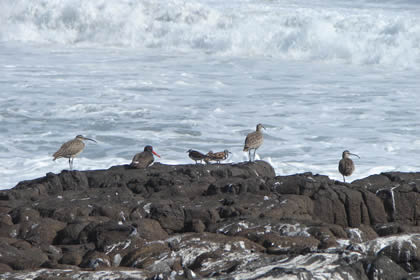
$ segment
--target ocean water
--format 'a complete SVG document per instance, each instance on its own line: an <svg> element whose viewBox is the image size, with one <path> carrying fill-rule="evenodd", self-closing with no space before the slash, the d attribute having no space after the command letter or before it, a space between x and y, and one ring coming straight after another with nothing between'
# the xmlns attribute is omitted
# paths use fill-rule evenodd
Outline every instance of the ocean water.
<svg viewBox="0 0 420 280"><path fill-rule="evenodd" d="M98 143L88 142L84 151L74 161L75 170L104 169L117 164L129 163L134 155L149 143L162 157L157 161L170 164L192 163L185 151L192 148L203 152L227 149L233 153L227 162L247 161L247 154L242 151L245 136L260 122L266 127L264 144L257 152L257 158L270 162L278 175L306 172L320 173L341 180L337 167L342 151L347 149L361 157L355 158L356 170L349 181L385 171L420 171L420 135L419 91L420 83L420 2L413 0L398 1L290 0L195 0L100 0L96 1L64 0L35 1L23 0L2 0L0 4L0 189L12 188L21 180L31 179L68 168L67 159L52 160L52 155L62 144L79 134L96 139Z"/></svg>

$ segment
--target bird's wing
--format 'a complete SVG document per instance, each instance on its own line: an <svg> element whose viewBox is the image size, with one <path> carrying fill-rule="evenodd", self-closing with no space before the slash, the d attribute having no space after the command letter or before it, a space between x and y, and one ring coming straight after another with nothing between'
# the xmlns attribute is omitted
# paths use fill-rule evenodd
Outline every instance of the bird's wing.
<svg viewBox="0 0 420 280"><path fill-rule="evenodd" d="M192 151L191 153L190 151L190 156L194 157L195 158L204 158L205 156L205 155L197 151Z"/></svg>
<svg viewBox="0 0 420 280"><path fill-rule="evenodd" d="M225 155L224 152L215 152L217 153L213 153L212 156L213 158L218 159L224 159Z"/></svg>
<svg viewBox="0 0 420 280"><path fill-rule="evenodd" d="M153 155L149 153L143 152L136 154L133 158L131 165L132 166L138 168L144 168L148 167L152 162L153 164L154 159Z"/></svg>
<svg viewBox="0 0 420 280"><path fill-rule="evenodd" d="M56 159L62 157L68 157L76 155L81 152L84 148L85 144L81 141L77 140L71 140L69 141L64 143L57 152L53 154L54 159Z"/></svg>
<svg viewBox="0 0 420 280"><path fill-rule="evenodd" d="M263 142L263 138L262 133L257 132L253 132L249 134L248 134L245 140L245 142L244 151L249 150L247 149L259 147L262 143Z"/></svg>
<svg viewBox="0 0 420 280"><path fill-rule="evenodd" d="M130 164L137 164L143 156L144 152L140 152L140 153L135 154L132 160L132 163Z"/></svg>

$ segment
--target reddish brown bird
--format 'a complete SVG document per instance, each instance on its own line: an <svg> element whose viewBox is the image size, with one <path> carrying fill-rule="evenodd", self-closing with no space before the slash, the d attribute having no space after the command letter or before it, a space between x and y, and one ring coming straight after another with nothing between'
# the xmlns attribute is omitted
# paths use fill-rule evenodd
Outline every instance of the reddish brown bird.
<svg viewBox="0 0 420 280"><path fill-rule="evenodd" d="M350 153L348 150L344 150L342 154L342 158L339 162L339 164L338 168L343 177L343 181L345 182L345 176L349 176L354 172L355 168L354 162L348 157L351 155L353 155L358 157L359 159L360 157L358 155Z"/></svg>
<svg viewBox="0 0 420 280"><path fill-rule="evenodd" d="M227 150L222 151L224 152L218 152L214 153L211 151L210 151L206 154L206 158L204 160L207 162L211 161L215 161L218 163L220 163L220 161L225 160L228 158L230 152Z"/></svg>
<svg viewBox="0 0 420 280"><path fill-rule="evenodd" d="M71 171L73 167L73 162L74 158L82 152L85 146L83 140L89 140L95 142L97 142L95 140L85 137L81 135L77 135L74 139L66 142L62 145L58 151L53 154L53 159L54 161L59 158L68 158L69 160L69 167Z"/></svg>
<svg viewBox="0 0 420 280"><path fill-rule="evenodd" d="M151 165L154 161L154 155L155 155L160 158L160 155L159 155L154 151L152 146L148 145L144 147L144 151L140 153L138 153L134 156L130 165L131 167L136 168L145 168Z"/></svg>

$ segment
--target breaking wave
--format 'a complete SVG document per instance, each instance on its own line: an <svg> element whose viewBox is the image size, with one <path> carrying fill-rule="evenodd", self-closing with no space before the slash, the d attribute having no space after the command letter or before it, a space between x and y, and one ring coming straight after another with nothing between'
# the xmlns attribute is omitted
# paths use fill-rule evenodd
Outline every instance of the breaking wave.
<svg viewBox="0 0 420 280"><path fill-rule="evenodd" d="M272 57L293 60L335 61L353 64L379 64L411 67L420 65L420 18L411 10L374 8L365 9L355 6L327 6L285 4L280 1L219 1L199 2L187 0L127 0L123 1L111 0L88 1L76 0L35 1L25 0L3 0L0 5L0 43L14 41L41 44L56 44L75 47L97 46L131 48L137 49L150 48L183 52L196 51L219 55L238 56L255 56Z"/></svg>

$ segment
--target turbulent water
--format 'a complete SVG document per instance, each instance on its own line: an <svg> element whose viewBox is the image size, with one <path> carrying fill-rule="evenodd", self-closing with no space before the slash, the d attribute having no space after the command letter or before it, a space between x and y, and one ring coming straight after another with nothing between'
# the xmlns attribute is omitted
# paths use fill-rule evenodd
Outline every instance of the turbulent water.
<svg viewBox="0 0 420 280"><path fill-rule="evenodd" d="M259 158L272 163L278 175L310 171L342 179L336 168L343 150L348 149L362 158L355 158L356 170L350 180L385 171L420 171L420 127L418 90L420 86L420 3L416 1L272 0L229 0L150 0L100 1L56 0L52 1L2 0L0 6L0 188L12 188L17 182L69 168L66 158L52 162L52 154L65 142L79 134L96 139L98 143L88 142L85 151L74 160L76 169L102 169L127 162L148 143L162 156L161 163L192 163L185 152L191 148L204 152L228 149L233 153L228 162L247 161L247 154L242 151L245 136L260 122L266 127L264 144L257 152Z"/></svg>

